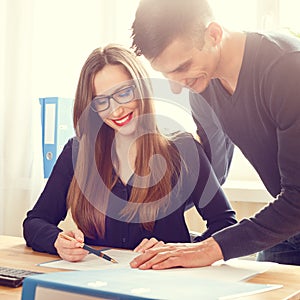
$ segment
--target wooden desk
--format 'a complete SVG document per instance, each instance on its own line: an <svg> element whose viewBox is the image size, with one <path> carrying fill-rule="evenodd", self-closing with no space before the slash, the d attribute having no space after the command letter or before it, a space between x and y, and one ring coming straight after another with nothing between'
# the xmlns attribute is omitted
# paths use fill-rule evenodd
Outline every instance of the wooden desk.
<svg viewBox="0 0 300 300"><path fill-rule="evenodd" d="M23 238L18 237L2 236L0 234L0 266L5 267L11 267L41 272L47 272L62 271L62 270L36 266L40 263L57 259L57 256L36 252L30 248L26 247ZM275 284L282 284L283 288L250 296L239 298L245 300L274 300L278 299L282 300L300 290L300 266L276 265L268 271L251 278L248 282L256 283ZM0 300L21 300L21 288L11 288L0 286ZM289 299L290 300L300 300L300 293Z"/></svg>

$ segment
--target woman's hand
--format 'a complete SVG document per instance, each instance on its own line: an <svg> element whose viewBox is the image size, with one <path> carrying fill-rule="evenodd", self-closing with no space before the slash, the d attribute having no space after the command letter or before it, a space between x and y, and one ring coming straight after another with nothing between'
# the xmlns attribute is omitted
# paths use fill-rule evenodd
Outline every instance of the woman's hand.
<svg viewBox="0 0 300 300"><path fill-rule="evenodd" d="M140 244L132 251L137 252L145 252L145 250L152 249L163 246L165 243L163 241L159 241L155 238L151 238L151 239L144 238Z"/></svg>
<svg viewBox="0 0 300 300"><path fill-rule="evenodd" d="M84 241L84 236L82 232L83 231L77 230L67 232L63 232L64 234L69 236L75 239L76 240L68 240L60 235L59 233L54 244L54 246L57 250L58 253L61 258L65 260L74 262L82 260L88 253L89 252L81 248L81 245Z"/></svg>

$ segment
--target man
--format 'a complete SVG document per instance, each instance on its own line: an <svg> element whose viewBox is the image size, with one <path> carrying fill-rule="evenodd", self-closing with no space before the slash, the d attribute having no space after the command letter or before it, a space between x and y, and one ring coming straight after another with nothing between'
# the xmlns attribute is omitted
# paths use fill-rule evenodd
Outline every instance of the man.
<svg viewBox="0 0 300 300"><path fill-rule="evenodd" d="M211 237L201 243L168 245L160 248L154 248L146 251L131 263L132 267L161 269L179 266L188 267L205 266L221 259L226 260L266 250L259 254L259 259L282 263L300 265L300 40L278 34L265 34L228 31L215 22L210 8L206 0L141 0L132 28L133 46L137 54L146 56L155 70L159 71L171 81L171 88L174 93L179 93L184 85L194 91L190 99L193 116L197 123L199 133L203 132L202 120L199 116L203 114L203 102L207 103L219 120L221 128L234 144L238 146L256 170L270 194L275 200L251 218L243 220L239 223L216 233Z"/></svg>

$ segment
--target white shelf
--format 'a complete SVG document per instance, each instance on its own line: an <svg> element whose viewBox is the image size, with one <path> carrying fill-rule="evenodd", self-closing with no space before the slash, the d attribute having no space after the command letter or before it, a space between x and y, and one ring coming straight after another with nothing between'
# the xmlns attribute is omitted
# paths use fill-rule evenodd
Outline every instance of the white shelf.
<svg viewBox="0 0 300 300"><path fill-rule="evenodd" d="M267 203L273 200L273 198L268 192L262 183L263 182L257 181L235 180L227 180L222 187L226 195L230 201L245 202L252 202Z"/></svg>

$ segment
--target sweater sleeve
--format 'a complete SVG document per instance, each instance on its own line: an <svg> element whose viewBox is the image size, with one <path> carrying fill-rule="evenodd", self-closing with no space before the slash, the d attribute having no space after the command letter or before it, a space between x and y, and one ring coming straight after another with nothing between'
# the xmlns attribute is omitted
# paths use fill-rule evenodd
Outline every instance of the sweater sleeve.
<svg viewBox="0 0 300 300"><path fill-rule="evenodd" d="M300 138L300 105L299 101L300 89L299 79L300 69L300 56L298 52L282 56L267 72L264 83L264 92L265 104L273 121L277 134L278 156L278 163L281 181L281 191L275 200L259 212L253 218L243 220L238 224L215 234L214 237L220 246L225 259L247 255L270 247L296 234L300 233Z"/></svg>
<svg viewBox="0 0 300 300"><path fill-rule="evenodd" d="M229 171L233 155L234 149L234 145L229 138L224 132L220 123L218 119L210 106L203 97L199 94L194 93L190 92L190 102L192 113L193 118L195 123L197 127L197 133L201 140L201 143L206 154L212 166L218 180L221 185L225 182Z"/></svg>
<svg viewBox="0 0 300 300"><path fill-rule="evenodd" d="M27 246L32 247L33 250L50 253L51 254L57 254L54 244L58 234L61 230L58 227L59 222L65 219L67 213L66 202L66 198L71 180L73 176L72 144L75 143L75 139L70 139L65 146L56 163L43 191L33 208L33 209L27 212L27 216L23 223L23 233Z"/></svg>

